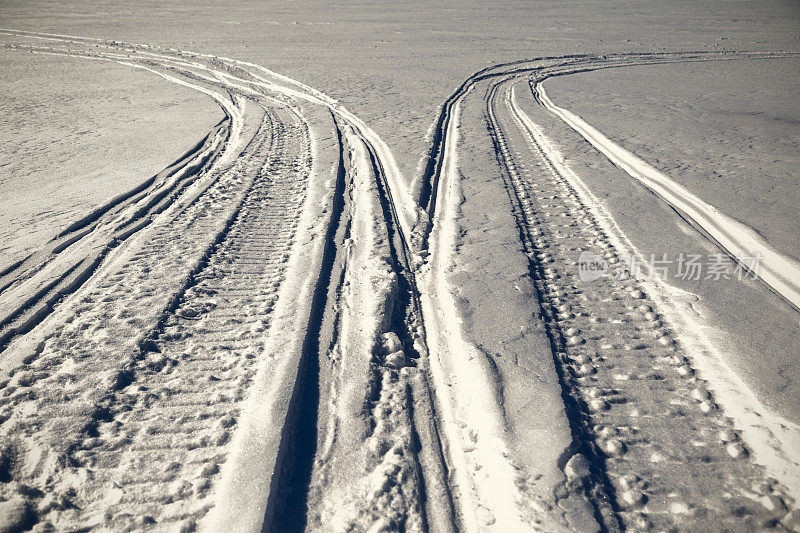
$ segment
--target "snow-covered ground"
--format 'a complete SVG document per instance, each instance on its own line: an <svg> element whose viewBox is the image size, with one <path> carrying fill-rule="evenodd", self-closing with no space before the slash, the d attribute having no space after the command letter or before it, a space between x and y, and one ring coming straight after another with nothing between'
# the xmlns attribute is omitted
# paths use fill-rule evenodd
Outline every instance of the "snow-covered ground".
<svg viewBox="0 0 800 533"><path fill-rule="evenodd" d="M2 5L2 52L12 76L1 77L10 95L41 94L48 114L62 93L42 80L54 70L74 97L58 120L9 134L60 155L46 163L68 177L36 176L71 202L33 203L26 217L58 209L65 219L28 231L34 253L0 271L0 525L3 530L469 531L800 530L800 431L798 409L796 274L790 232L775 230L770 220L791 219L791 169L793 153L773 126L760 125L759 143L775 147L768 165L758 145L728 157L724 137L703 134L704 125L676 128L695 119L722 127L738 95L782 118L780 96L791 107L791 70L769 71L799 57L793 6L776 2L749 8L727 3L607 3L601 10L552 2L429 6L235 3L195 9L180 3L143 6L66 2L56 7L14 2ZM650 254L698 254L728 264L731 279L654 279L655 265L631 268ZM19 189L37 162L11 151L13 197L45 195L41 186ZM698 88L695 73L717 70L734 78L725 101ZM757 167L787 190L787 198L762 208L770 189L740 171ZM766 90L751 91L735 68L783 78L765 103ZM677 142L661 144L658 133L630 117L637 113L662 120ZM104 136L67 148L84 115ZM586 93L612 93L614 104L628 112L624 122ZM731 142L749 146L745 123L729 119ZM81 176L70 165L94 148L93 173ZM648 91L646 85L659 78L682 84L685 91ZM745 269L747 254L764 253L762 278ZM728 171L729 181L713 185L703 173ZM1 229L11 234L27 223L19 220ZM25 123L17 110L4 120Z"/></svg>
<svg viewBox="0 0 800 533"><path fill-rule="evenodd" d="M796 207L800 202L800 181L795 170L800 164L800 105L796 96L800 91L800 60L789 58L770 61L740 61L648 66L577 74L550 80L544 85L553 101L581 116L613 140L652 164L722 212L752 228L783 253L800 258L800 222Z"/></svg>
<svg viewBox="0 0 800 533"><path fill-rule="evenodd" d="M222 117L215 105L203 96L176 86L165 86L153 77L121 66L2 50L0 59L2 72L0 96L0 257L0 270L32 253L44 239L50 239L76 219L135 187L159 171L199 141Z"/></svg>
<svg viewBox="0 0 800 533"><path fill-rule="evenodd" d="M796 105L792 88L800 82L800 77L785 74L796 71L795 59L673 65L642 66L554 77L543 84L552 100L583 118L620 146L638 155L703 202L714 206L720 215L733 220L723 223L723 231L755 231L757 240L785 258L778 270L796 276L797 238L797 148ZM644 256L668 257L670 283L689 293L720 344L728 346L728 362L747 380L761 399L797 423L800 411L796 357L800 329L790 303L775 297L766 286L733 279L706 279L707 275L678 277L677 260L681 253L707 257L718 249L701 233L690 230L668 204L637 188L637 183L623 172L601 167L586 175L587 183L602 198L626 234L633 239ZM561 145L584 164L598 165L595 152L587 147L583 136L566 134L560 136ZM762 86L752 81L762 77L776 80ZM788 291L785 297L792 298L791 286L782 286ZM747 95L737 100L733 93Z"/></svg>

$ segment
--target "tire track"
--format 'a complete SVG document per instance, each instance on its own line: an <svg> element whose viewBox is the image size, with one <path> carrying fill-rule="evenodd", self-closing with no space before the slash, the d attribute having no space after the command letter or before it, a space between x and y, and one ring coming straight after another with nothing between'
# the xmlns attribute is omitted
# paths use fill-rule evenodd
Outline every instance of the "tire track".
<svg viewBox="0 0 800 533"><path fill-rule="evenodd" d="M39 35L69 48L37 47L37 51L120 62L215 95L229 118L203 147L216 146L203 169L202 186L169 182L129 197L69 229L52 253L75 250L99 226L136 200L135 216L151 223L106 258L67 303L9 348L8 377L0 382L0 498L18 501L43 524L122 529L160 527L254 530L365 529L457 530L558 528L529 496L508 438L503 391L496 390L495 375L463 334L447 273L458 249L455 232L460 198L459 117L466 95L488 83L483 112L509 194L544 321L574 441L558 462L567 479L552 497L566 515L576 493L589 500L602 529L791 527L791 498L751 460L740 435L722 413L673 329L661 302L633 278L585 288L575 284L577 251L602 248L612 263L622 254L621 237L609 230L532 121L516 106L510 87L515 80L644 63L736 59L719 53L580 55L528 59L485 68L468 78L441 107L425 172L408 193L389 150L376 133L337 102L310 87L250 63L139 44ZM242 154L233 147L256 103L266 109L263 122ZM325 183L326 162L338 150L336 173Z"/></svg>
<svg viewBox="0 0 800 533"><path fill-rule="evenodd" d="M287 111L275 110L264 128L271 130L263 145L253 148L262 160L253 183L232 222L186 290L176 308L163 317L161 330L147 341L133 370L132 382L117 399L112 421L132 437L122 453L114 446L96 446L87 454L95 467L95 485L88 488L90 494L104 494L112 482L124 493L113 507L102 501L107 527L127 527L125 514L164 525L182 520L182 527L191 528L213 504L210 490L227 455L230 436L235 431L242 402L252 382L258 357L263 357L265 332L270 328L271 315L285 271L310 169L310 146L304 124ZM121 477L119 471L136 472ZM99 474L102 467L108 472L104 477ZM83 516L76 523L87 523Z"/></svg>
<svg viewBox="0 0 800 533"><path fill-rule="evenodd" d="M345 192L337 238L337 257L334 263L334 281L328 289L329 307L321 330L329 341L318 354L322 363L322 405L318 421L319 445L310 479L306 530L365 529L381 524L392 529L420 529L424 523L419 495L418 472L411 432L406 365L411 364L392 328L391 317L397 291L397 278L388 261L386 229L379 216L376 180L366 163L366 148L349 126L339 126L340 174ZM286 512L294 513L296 506L284 506Z"/></svg>
<svg viewBox="0 0 800 533"><path fill-rule="evenodd" d="M120 269L111 268L82 293L65 324L58 325L25 366L11 371L3 389L3 440L18 459L11 483L2 486L7 497L21 486L39 487L27 505L36 505L40 518L54 516L56 522L83 524L109 521L119 527L136 517L115 516L110 510L116 502L132 505L121 486L152 507L152 497L164 505L166 496L153 494L152 485L137 489L142 480L115 479L111 473L123 456L121 448L133 454L134 471L144 465L135 452L137 439L157 440L158 428L144 429L150 419L142 413L139 420L129 413L150 412L161 398L195 394L194 401L207 401L206 389L194 390L190 380L184 391L174 383L153 391L159 376L169 383L171 369L184 358L200 366L204 360L170 352L168 357L152 337L160 328L182 340L179 323L169 317L174 314L188 320L215 309L213 298L194 303L181 300L181 295L199 279L198 290L210 283L202 283L204 273L210 268L219 274L236 274L226 265L228 252L220 251L208 260L208 239L239 238L249 230L235 223L237 214L253 206L253 184L267 158L271 124L266 121L242 156L229 169L221 171L211 185L187 205L166 213L127 255L117 259ZM161 462L169 458L171 444L198 449L209 446L209 442L192 445L193 421L187 421L185 430L160 452ZM231 387L231 379L243 390L248 375L222 380L212 374L219 369L206 365L206 378L223 387ZM108 483L117 484L120 502L98 501L98 497L109 494L106 490L91 491L92 479L108 489ZM220 324L235 324L238 307L234 313L218 311ZM239 278L254 279L245 254ZM209 458L200 450L187 468ZM155 383L134 383L138 371ZM293 165L283 154L271 164ZM154 479L164 479L164 463L153 462L161 475ZM253 333L261 332L268 324L255 321ZM147 445L140 445L142 454L148 454ZM214 470L214 462L200 468ZM216 435L212 440L222 443L223 437ZM185 400L191 411L191 400Z"/></svg>
<svg viewBox="0 0 800 533"><path fill-rule="evenodd" d="M495 110L498 87L503 82L495 82L490 84L485 97L485 114L488 128L509 191L513 191L514 213L526 254L530 262L530 274L536 286L539 303L550 343L573 438L573 446L563 458L561 467L579 474L567 477L572 489L584 492L594 507L595 518L604 530L614 531L621 527L615 515L619 506L609 495L609 481L602 454L588 433L589 423L586 416L588 409L583 398L576 390L570 374L564 367L560 351L564 345L566 336L558 317L567 313L566 309L560 310L557 306L564 305L560 300L550 301L546 280L553 275L552 271L545 272L544 264L553 262L549 256L535 246L542 240L535 241L534 237L541 234L541 228L531 226L531 219L536 216L534 207L526 203L527 197L522 185L517 165L510 156L508 143L496 117ZM585 468L579 473L576 464Z"/></svg>
<svg viewBox="0 0 800 533"><path fill-rule="evenodd" d="M349 232L350 219L344 208L348 205L349 187L345 179L344 161L340 150L338 167L330 208L330 218L324 237L320 271L311 302L311 314L308 321L308 329L304 341L295 391L296 399L295 407L290 413L284 434L286 454L280 465L280 472L276 483L270 490L270 505L267 510L264 528L269 531L304 531L307 525L309 510L309 491L318 445L318 421L320 417L320 407L324 400L321 383L321 367L328 350L338 342L337 315L335 308L341 287L344 268L341 245ZM338 142L341 147L341 133L337 131Z"/></svg>
<svg viewBox="0 0 800 533"><path fill-rule="evenodd" d="M212 184L219 174L219 169L229 165L243 147L242 136L250 136L255 132L242 130L249 127L245 120L242 101L235 101L230 94L226 97L208 87L154 71L172 81L209 95L217 101L226 116L199 144L171 166L133 190L111 201L70 226L44 247L12 269L6 269L0 281L0 349L5 349L16 337L24 344L29 342L21 336L32 330L52 313L56 305L89 280L118 246L152 223L155 218L181 200L189 203ZM41 53L109 60L89 51L76 49L64 49L7 44L9 48ZM5 350L0 367L10 369L21 362L13 353L21 350Z"/></svg>
<svg viewBox="0 0 800 533"><path fill-rule="evenodd" d="M91 436L67 451L67 457L79 472L91 471L92 481L82 484L83 492L45 490L63 503L41 513L63 523L120 528L179 523L191 529L215 503L228 501L225 488L210 497L212 482L225 480L225 449L241 417L248 426L252 420L236 409L251 381L260 382L249 359L258 358L259 348L249 336L239 339L233 334L243 328L231 313L257 287L235 278L240 251L231 254L229 241L236 236L244 213L255 223L261 222L248 211L252 192L246 192L240 210L220 232L213 247L194 269L180 296L173 298L153 331L141 341L131 364L115 375L112 386L84 432ZM350 190L340 170L325 217L330 220L322 241L320 269L313 294L300 357L287 410L282 414L277 469L267 481L269 489L262 521L266 529L303 529L316 512L302 511L310 493L310 477L316 463L317 424L322 420L329 394L319 386L319 375L329 377L325 362L330 352L342 344L343 324L339 309L347 267L345 247L353 215L380 220L349 203ZM409 479L420 475L420 466L411 458L415 455L406 377L397 378L400 362L392 360L391 366L372 371L364 382L371 396L374 437L397 442L372 473L379 477L396 464L397 450L412 461L393 474L398 482L385 495L398 499L396 523L418 528L423 521L417 483ZM274 99L241 83L248 74L224 64L224 74L199 63L178 62L144 52L144 58L93 51L89 54L145 68L176 82L175 74L202 84L218 83L225 89L240 96ZM157 238L135 258L144 261L166 252L163 240ZM266 261L262 256L243 261L242 269L260 268ZM208 397L207 391L234 389L233 397ZM378 361L383 357L373 338L367 349ZM272 198L286 210L299 213L298 205ZM396 430L405 427L405 437L398 439L386 423ZM127 275L125 267L111 278L115 282ZM241 239L251 246L258 246L253 235ZM253 173L253 168L240 169L244 180ZM254 158L266 147L252 146ZM268 339L262 349L269 355L272 349ZM278 145L288 133L278 131ZM355 358L358 354L344 352L342 358ZM118 296L108 296L106 300L121 303ZM252 347L241 357L242 344ZM256 322L256 334L267 327ZM216 286L217 281L234 286Z"/></svg>
<svg viewBox="0 0 800 533"><path fill-rule="evenodd" d="M373 370L366 402L370 406L371 420L367 443L377 465L371 470L372 484L381 487L377 492L389 495L390 499L384 507L392 510L388 513L375 503L370 503L368 507L375 523L394 529L430 530L450 531L455 527L454 508L447 481L446 472L430 385L426 378L429 366L417 284L410 260L411 254L383 160L374 145L353 125L351 144L359 176L372 197L373 239L380 270L389 271L391 285L384 309L377 314L382 320L377 329L380 333L373 349ZM360 204L367 204L366 193Z"/></svg>
<svg viewBox="0 0 800 533"><path fill-rule="evenodd" d="M299 399L304 396L303 391L293 393L292 404L297 406L299 413L292 413L289 417L283 431L285 443L281 445L281 449L284 449L285 458L295 457L289 461L281 461L284 465L284 470L289 470L296 473L298 469L292 468L287 468L287 464L292 461L297 461L299 456L308 458L314 455L308 450L304 452L297 447L294 443L298 440L297 434L298 428L306 428L300 431L306 431L312 423L312 419L319 416L319 405L327 403L315 394L309 395L305 394L306 400ZM293 529L299 526L298 521L303 519L296 518L287 522L280 516L280 512L285 514L291 503L297 503L308 496L302 496L308 490L301 487L308 482L295 476L289 476L279 473L276 478L277 480L270 491L270 499L267 511L266 527L279 528L289 528ZM369 143L371 156L373 163L378 160L378 155L381 149L373 146L372 141L365 140L374 134L368 128L348 114L342 109L337 107L335 112L344 116L346 121L354 126L363 137L364 142ZM238 67L232 68L226 64L227 72L237 74L226 74L221 77L224 81L231 80L236 83L235 88L242 90L247 85L242 85L242 82L253 81L245 79L252 74L245 72L240 72ZM322 315L326 317L319 326L326 332L320 334L327 339L324 343L317 342L320 346L330 344L336 345L336 341L328 338L331 328L336 333L336 328L331 326L331 322L335 323L338 319L334 315L333 311L327 311ZM398 510L401 515L408 513L414 514L413 507L419 507L419 503L411 503L401 506L408 509L408 511ZM315 365L308 362L311 360L307 358L300 364L300 371L302 372ZM382 180L389 181L384 170L384 161L381 159L381 163L375 167L380 166ZM396 212L393 212L394 222L398 227L402 227L403 223L398 217ZM312 337L317 335L313 332L317 330L316 321L312 320L312 324L309 330ZM331 243L339 243L345 236L340 236L333 239L328 239L324 242ZM339 259L335 259L332 269L335 270L344 268L339 263ZM409 456L414 455L409 443L403 446L406 448L406 452ZM380 406L375 408L375 412L379 414L386 410L386 406ZM400 232L393 237L396 245L398 238L402 239ZM190 73L184 73L190 77L197 79L197 75ZM418 476L420 471L418 466L414 467L411 469L416 471ZM334 210L334 217L339 217L338 208ZM401 491L411 490L411 495L415 489L411 488L409 489L403 488ZM328 298L330 302L335 300L330 293ZM339 277L331 272L332 280ZM402 518L400 523L404 523L409 518ZM326 275L327 267L323 268L323 274ZM311 307L319 310L319 306L315 305ZM339 193L335 193L333 197L338 198ZM304 411L310 414L307 416L303 416ZM322 350L311 350L319 352L322 356ZM336 227L341 227L341 224L335 224ZM397 487L404 486L401 482ZM328 264L326 259L322 264ZM334 290L332 285L328 290ZM309 464L306 459L303 464ZM417 498L412 495L411 498L416 500ZM200 67L192 66L195 70ZM300 379L300 383L307 380ZM390 400L391 404L397 400ZM296 509L296 505L292 505L291 507ZM204 75L200 77L207 80ZM312 438L307 440L315 440L312 435ZM316 103L320 103L312 99L310 99ZM319 356L315 360L320 361ZM338 248L339 244L333 245ZM327 287L328 283L322 284ZM392 398L397 396L393 393ZM170 64L178 64L174 62ZM419 516L416 520L420 520Z"/></svg>
<svg viewBox="0 0 800 533"><path fill-rule="evenodd" d="M782 486L751 460L738 432L717 406L705 381L698 378L686 352L673 342L673 333L661 314L664 301L655 302L631 280L588 297L573 283L577 270L574 251L613 247L570 185L532 141L506 140L506 135L520 135L521 120L506 109L502 127L494 116L494 89L487 104L487 120L514 200L521 236L531 262L531 276L537 286L575 440L562 463L570 487L584 491L595 506L598 521L604 529L680 527L771 527L781 522L791 528L793 500ZM457 137L450 129L465 95L484 80L495 86L494 79L533 76L535 81L574 72L649 63L739 59L737 55L688 53L684 54L635 54L615 56L576 56L515 63L495 70L485 69L467 80L443 107L437 132L438 148L432 150L425 182L438 185L447 173L447 157L454 158ZM458 192L445 201L430 192L421 204L428 209L434 224L441 223L449 203L457 202ZM463 494L472 483L466 462L451 467L457 480L452 494ZM480 516L484 500L457 499L462 516ZM456 406L443 404L440 416L469 425ZM445 434L450 454L465 448L457 434ZM428 327L457 336L459 327L444 322ZM589 226L592 237L571 229L577 220ZM531 170L550 175L545 185L530 177ZM434 383L437 394L451 386L440 379ZM448 252L431 246L431 261ZM499 470L481 468L500 484ZM515 489L504 489L506 500L518 499ZM659 415L676 418L658 427ZM428 288L431 293L443 290L441 281ZM725 479L721 484L709 485L714 475ZM434 304L425 315L428 322L434 318ZM595 296L602 301L599 306L585 303ZM677 468L691 470L682 477L675 472ZM739 489L737 479L747 480L747 487ZM744 57L774 57L756 53ZM612 368L631 366L621 373ZM686 442L685 433L697 436ZM460 350L444 348L441 354Z"/></svg>
<svg viewBox="0 0 800 533"><path fill-rule="evenodd" d="M612 505L625 528L697 527L703 529L756 529L777 524L787 513L785 492L759 467L753 464L730 421L719 411L705 382L697 376L686 351L674 341L673 331L636 279L610 279L589 287L578 285L576 255L582 250L605 249L605 257L615 263L622 251L617 249L573 188L545 154L511 102L510 89L506 86L502 96L507 119L503 128L494 119L493 129L511 133L513 126L527 136L527 147L511 137L497 137L504 163L517 199L526 245L542 301L543 315L547 318L554 351L568 393L578 405L581 421L582 446L590 449L589 463L601 465L600 480L616 498ZM565 469L578 470L571 462L586 462L575 455Z"/></svg>
<svg viewBox="0 0 800 533"><path fill-rule="evenodd" d="M150 223L152 218L164 210L193 183L207 174L220 155L220 147L227 143L230 120L229 116L219 124L197 145L174 163L133 190L118 197L71 225L45 246L4 273L0 280L0 352L18 335L27 333L48 315L57 301L77 290L93 273L110 250Z"/></svg>
<svg viewBox="0 0 800 533"><path fill-rule="evenodd" d="M424 513L424 524L430 529L438 531L455 531L459 520L454 502L450 476L450 467L445 456L441 426L430 378L430 356L425 326L422 317L422 304L415 263L420 258L413 253L414 246L411 235L404 233L404 227L393 196L391 183L387 176L378 153L365 138L361 137L370 157L388 240L388 260L393 272L397 274L398 285L391 313L392 329L402 346L407 363L418 370L408 370L407 379L406 404L410 411L412 441L419 443L416 452L416 468L419 481L419 504Z"/></svg>

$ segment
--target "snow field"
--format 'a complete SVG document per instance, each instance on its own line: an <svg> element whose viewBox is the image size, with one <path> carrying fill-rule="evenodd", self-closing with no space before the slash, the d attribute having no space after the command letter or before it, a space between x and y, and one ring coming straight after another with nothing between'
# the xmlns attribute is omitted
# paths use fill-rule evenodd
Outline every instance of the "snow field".
<svg viewBox="0 0 800 533"><path fill-rule="evenodd" d="M585 530L798 527L790 443L774 417L759 429L752 418L769 414L757 405L744 414L737 410L752 395L721 366L710 365L693 343L705 341L701 328L682 322L666 288L623 276L589 284L579 281L576 260L582 250L602 250L610 264L633 248L539 124L548 113L546 98L528 85L556 74L650 62L726 59L726 54L633 54L554 57L500 64L472 75L443 106L433 136L432 162L410 193L388 146L367 124L319 91L251 63L143 45L19 33L49 43L17 46L28 51L113 61L141 69L215 98L228 117L193 151L147 186L75 226L35 257L4 274L0 303L7 306L8 344L3 354L0 420L1 495L13 526L61 527L271 530ZM91 257L95 248L103 251L87 277L65 289L47 282ZM43 310L22 329L12 324L30 305L18 305L24 294Z"/></svg>

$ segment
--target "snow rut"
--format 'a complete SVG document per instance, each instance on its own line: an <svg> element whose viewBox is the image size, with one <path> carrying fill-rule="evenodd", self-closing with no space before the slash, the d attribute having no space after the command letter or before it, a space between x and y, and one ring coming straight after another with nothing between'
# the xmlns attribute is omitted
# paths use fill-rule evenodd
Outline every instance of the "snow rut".
<svg viewBox="0 0 800 533"><path fill-rule="evenodd" d="M581 250L602 250L610 264L627 252L626 243L532 118L533 93L522 106L514 84L573 72L646 63L736 59L733 55L701 53L546 57L486 67L466 80L442 106L424 174L407 190L388 147L373 130L337 102L310 87L250 63L154 46L3 30L6 37L47 43L15 42L8 46L33 52L77 56L138 67L214 97L228 116L198 146L150 181L77 222L36 255L0 275L0 370L0 497L20 509L17 526L115 529L378 530L753 529L792 524L790 510L795 504L783 485L754 461L743 438L703 379L664 303L650 287L629 277L578 285L577 258ZM476 132L460 125L466 109L480 118L482 139L495 149L490 162L508 193L510 225L516 223L526 278L540 310L524 319L540 325L542 340L512 339L548 364L517 360L506 368L502 354L486 354L469 335L454 271L462 252L462 181L468 173L460 156ZM531 465L523 454L529 429L513 426L536 415L513 394L548 395L551 389L522 390L509 376L535 388L549 379L564 405L547 412L566 427L552 429L552 439L570 441L565 449L533 456L551 458L556 465ZM542 480L544 471L558 471L557 482Z"/></svg>
<svg viewBox="0 0 800 533"><path fill-rule="evenodd" d="M506 90L501 92L502 110L491 120L505 167L519 205L520 222L556 358L564 384L577 408L578 432L592 465L603 467L596 472L598 486L606 482L615 501L600 513L613 517L613 508L625 528L697 527L707 529L759 528L780 521L787 513L780 486L749 460L747 451L729 420L720 412L703 380L696 376L687 352L674 342L674 333L637 281L613 279L588 287L577 280L577 255L584 250L603 250L605 258L615 261L624 251L616 248L567 179L558 170L523 123ZM566 464L567 475L575 481L586 475L587 458L575 454ZM613 528L613 518L606 518L606 527Z"/></svg>
<svg viewBox="0 0 800 533"><path fill-rule="evenodd" d="M17 483L43 483L52 504L39 503L40 518L54 511L60 523L109 525L115 527L146 525L148 520L182 517L170 513L168 504L189 498L199 505L209 479L217 470L221 453L214 448L224 444L250 377L246 363L257 355L258 344L250 342L268 327L268 316L291 241L292 221L301 200L310 157L307 134L296 125L266 119L242 157L187 207L157 226L120 267L104 276L76 302L66 324L54 327L26 371L14 373L4 390L6 412L13 413L2 426L10 446L28 450L26 460L37 456L30 449L42 450L35 463L18 464ZM269 158L273 127L278 135Z"/></svg>

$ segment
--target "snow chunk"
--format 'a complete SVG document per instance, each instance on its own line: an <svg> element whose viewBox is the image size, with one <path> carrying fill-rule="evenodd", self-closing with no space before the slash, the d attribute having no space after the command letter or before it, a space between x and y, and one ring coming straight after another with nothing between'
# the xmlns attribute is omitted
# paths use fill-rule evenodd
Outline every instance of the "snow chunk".
<svg viewBox="0 0 800 533"><path fill-rule="evenodd" d="M387 355L385 363L389 367L397 369L407 366L407 360L405 355L402 350L398 350Z"/></svg>
<svg viewBox="0 0 800 533"><path fill-rule="evenodd" d="M33 517L31 508L28 502L19 496L10 500L4 502L0 502L0 533L16 531L20 531L28 528Z"/></svg>
<svg viewBox="0 0 800 533"><path fill-rule="evenodd" d="M389 332L382 335L382 346L384 353L389 354L396 352L402 349L402 345L399 338L397 334L393 332Z"/></svg>

